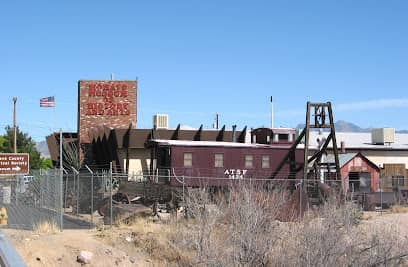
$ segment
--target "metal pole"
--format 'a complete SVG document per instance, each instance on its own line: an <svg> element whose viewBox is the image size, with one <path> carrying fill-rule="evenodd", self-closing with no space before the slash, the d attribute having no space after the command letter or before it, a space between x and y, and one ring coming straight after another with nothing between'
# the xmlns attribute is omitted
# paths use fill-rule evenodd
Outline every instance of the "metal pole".
<svg viewBox="0 0 408 267"><path fill-rule="evenodd" d="M14 108L13 113L13 149L14 153L17 153L17 140L16 121L16 107L17 97L13 97ZM18 205L18 189L21 181L18 180L18 176L14 174L15 182L16 180L15 197L16 205Z"/></svg>
<svg viewBox="0 0 408 267"><path fill-rule="evenodd" d="M60 218L60 231L63 231L63 215L64 211L63 209L64 205L63 200L63 164L62 145L62 129L60 129L60 145L59 149L60 159L60 201L61 207Z"/></svg>
<svg viewBox="0 0 408 267"><path fill-rule="evenodd" d="M66 176L65 189L63 207L65 213L65 206L67 202L67 196L69 184L69 176L67 171L63 168L62 167L63 174L64 172Z"/></svg>
<svg viewBox="0 0 408 267"><path fill-rule="evenodd" d="M382 215L383 209L383 196L382 191L383 193L382 184L381 178L379 179L380 181L380 200L381 210L380 214Z"/></svg>
<svg viewBox="0 0 408 267"><path fill-rule="evenodd" d="M270 102L270 107L271 123L271 128L274 128L274 120L273 105L273 99L271 95Z"/></svg>
<svg viewBox="0 0 408 267"><path fill-rule="evenodd" d="M93 193L94 173L86 164L85 166L91 174L91 224L93 227L93 200L94 196Z"/></svg>
<svg viewBox="0 0 408 267"><path fill-rule="evenodd" d="M299 191L299 221L302 217L302 197L303 185L302 187L303 183L303 180L300 180Z"/></svg>
<svg viewBox="0 0 408 267"><path fill-rule="evenodd" d="M79 188L80 178L79 173L76 174L77 180L77 208L76 212L78 216L79 213Z"/></svg>
<svg viewBox="0 0 408 267"><path fill-rule="evenodd" d="M16 119L16 107L17 97L13 97L14 108L13 115L13 129L14 127L13 134L13 143L14 153L17 153L17 140Z"/></svg>
<svg viewBox="0 0 408 267"><path fill-rule="evenodd" d="M109 169L110 177L110 226L112 227L113 214L112 199L113 180L112 169L112 162L110 162L110 171Z"/></svg>
<svg viewBox="0 0 408 267"><path fill-rule="evenodd" d="M77 170L72 166L71 167L74 172L74 180L75 182L75 177L77 177L77 183L76 187L77 187L76 193L77 197L76 199L77 203L76 213L78 216L79 212L79 179L80 179L79 175L79 171Z"/></svg>
<svg viewBox="0 0 408 267"><path fill-rule="evenodd" d="M185 178L183 174L183 189L182 187L183 193L183 203L185 209Z"/></svg>
<svg viewBox="0 0 408 267"><path fill-rule="evenodd" d="M93 193L94 187L94 175L92 171L91 180L91 197L92 195L91 200L91 223L93 227L93 217L94 209L93 211L94 205L94 191Z"/></svg>

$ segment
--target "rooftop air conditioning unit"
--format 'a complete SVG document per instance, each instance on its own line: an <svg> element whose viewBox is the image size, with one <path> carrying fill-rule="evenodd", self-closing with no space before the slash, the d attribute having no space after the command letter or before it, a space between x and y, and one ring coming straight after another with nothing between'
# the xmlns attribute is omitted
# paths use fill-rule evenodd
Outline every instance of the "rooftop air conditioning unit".
<svg viewBox="0 0 408 267"><path fill-rule="evenodd" d="M153 127L157 129L168 129L169 126L168 121L168 114L157 114L153 116Z"/></svg>
<svg viewBox="0 0 408 267"><path fill-rule="evenodd" d="M395 129L393 128L375 128L377 129L372 129L372 143L381 145L388 144L388 145L395 142Z"/></svg>

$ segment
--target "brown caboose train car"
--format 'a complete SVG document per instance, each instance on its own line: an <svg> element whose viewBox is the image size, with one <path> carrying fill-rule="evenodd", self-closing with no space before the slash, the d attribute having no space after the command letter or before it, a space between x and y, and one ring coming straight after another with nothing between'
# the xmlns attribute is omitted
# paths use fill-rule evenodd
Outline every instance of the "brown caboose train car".
<svg viewBox="0 0 408 267"><path fill-rule="evenodd" d="M199 141L163 140L151 140L152 150L152 158L155 163L154 170L160 170L160 173L167 173L169 177L167 183L173 186L179 186L183 185L190 186L225 186L230 185L233 181L268 179L276 169L288 152L290 145L225 142ZM303 149L298 149L295 153L296 161L302 164L303 160ZM283 168L281 177L275 177L285 179L290 171Z"/></svg>

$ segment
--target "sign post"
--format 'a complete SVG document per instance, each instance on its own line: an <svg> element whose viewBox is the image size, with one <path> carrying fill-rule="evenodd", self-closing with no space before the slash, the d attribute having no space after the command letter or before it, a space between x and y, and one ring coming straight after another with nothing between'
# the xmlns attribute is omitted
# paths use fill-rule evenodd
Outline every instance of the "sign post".
<svg viewBox="0 0 408 267"><path fill-rule="evenodd" d="M25 175L29 173L29 154L25 153L0 153L0 175L15 175L19 174L21 175Z"/></svg>

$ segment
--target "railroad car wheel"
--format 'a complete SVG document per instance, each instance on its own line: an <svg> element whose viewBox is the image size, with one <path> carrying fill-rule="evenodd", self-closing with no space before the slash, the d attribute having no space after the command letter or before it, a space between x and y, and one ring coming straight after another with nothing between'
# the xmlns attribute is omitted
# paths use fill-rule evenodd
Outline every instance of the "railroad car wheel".
<svg viewBox="0 0 408 267"><path fill-rule="evenodd" d="M118 202L124 204L130 204L131 202L131 200L129 196L127 195L129 194L119 192L112 196L113 202Z"/></svg>

